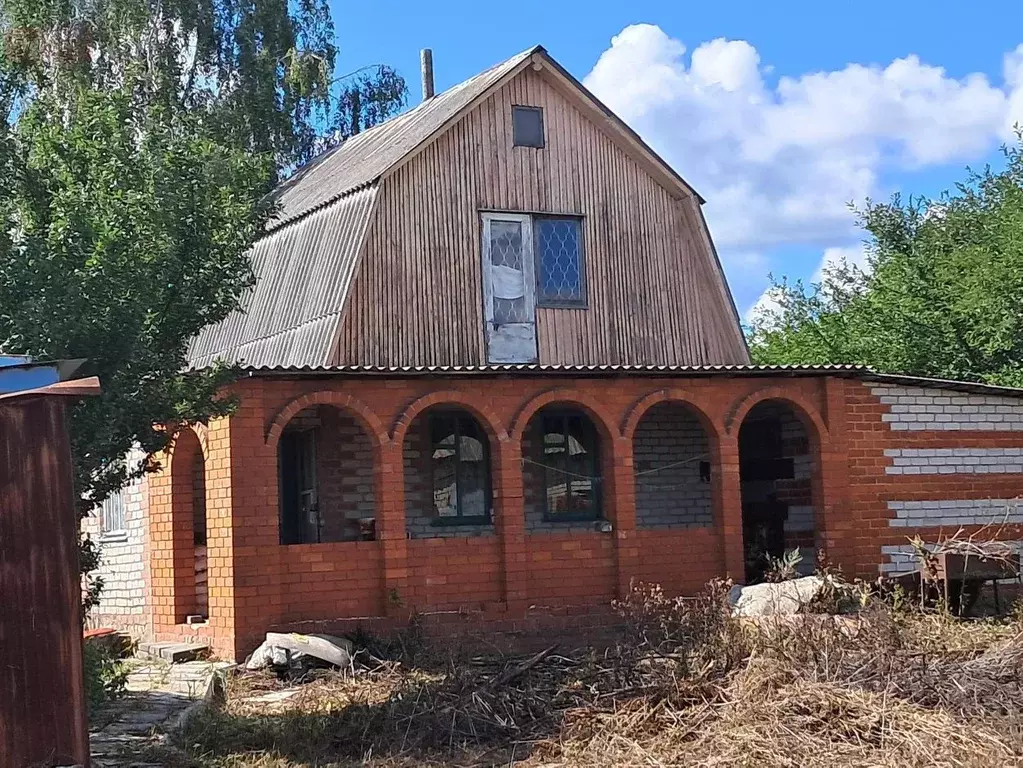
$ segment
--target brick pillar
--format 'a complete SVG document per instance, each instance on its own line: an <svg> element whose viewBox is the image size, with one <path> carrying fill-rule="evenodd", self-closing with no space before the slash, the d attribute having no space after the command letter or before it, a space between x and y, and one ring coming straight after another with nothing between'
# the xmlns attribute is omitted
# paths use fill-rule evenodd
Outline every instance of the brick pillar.
<svg viewBox="0 0 1023 768"><path fill-rule="evenodd" d="M728 578L741 582L745 580L745 569L743 545L742 512L742 503L739 463L738 427L733 434L725 434L723 429L719 434L716 447L712 473L715 479L714 496L715 521L721 534L721 543L726 574Z"/></svg>
<svg viewBox="0 0 1023 768"><path fill-rule="evenodd" d="M377 532L382 549L384 599L386 615L397 616L404 615L408 609L407 545L404 492L403 448L402 441L389 441L380 447L375 469L378 506L378 519Z"/></svg>
<svg viewBox="0 0 1023 768"><path fill-rule="evenodd" d="M162 453L158 458L160 468L148 478L148 488L147 545L149 549L148 563L150 591L150 625L155 636L173 629L176 621L174 607L174 588L172 478L170 470L170 454Z"/></svg>
<svg viewBox="0 0 1023 768"><path fill-rule="evenodd" d="M504 583L503 596L509 613L513 615L524 613L528 599L527 568L527 557L525 539L525 522L521 443L512 439L505 439L498 444L495 456L496 464L494 476L493 499L498 532L501 539Z"/></svg>
<svg viewBox="0 0 1023 768"><path fill-rule="evenodd" d="M280 620L284 601L283 566L279 541L278 474L276 443L266 444L265 384L257 381L240 388L240 406L223 424L210 425L211 456L219 456L214 465L215 479L207 479L210 535L210 561L211 623L216 615L215 634L233 636L236 659L241 658L261 642L268 627Z"/></svg>
<svg viewBox="0 0 1023 768"><path fill-rule="evenodd" d="M855 555L844 543L855 540L857 523L849 514L850 505L847 434L846 380L837 378L827 378L824 383L825 415L830 436L819 439L818 469L812 480L812 496L815 509L816 547L823 548L830 561L851 576L855 574Z"/></svg>
<svg viewBox="0 0 1023 768"><path fill-rule="evenodd" d="M211 420L207 434L207 455L205 467L207 542L208 613L213 642L219 655L238 657L242 650L235 646L235 623L236 619L234 557L234 520L232 479L236 476L232 466L231 429L231 418Z"/></svg>
<svg viewBox="0 0 1023 768"><path fill-rule="evenodd" d="M616 550L617 582L617 594L620 599L626 597L636 571L640 554L636 537L636 516L635 485L633 455L633 441L625 437L617 437L612 444L612 460L613 482L607 490L608 495L614 494L613 521Z"/></svg>

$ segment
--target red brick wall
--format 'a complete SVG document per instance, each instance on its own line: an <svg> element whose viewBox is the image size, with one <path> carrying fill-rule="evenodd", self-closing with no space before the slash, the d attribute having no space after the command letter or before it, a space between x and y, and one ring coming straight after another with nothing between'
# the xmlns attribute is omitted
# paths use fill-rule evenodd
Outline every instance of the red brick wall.
<svg viewBox="0 0 1023 768"><path fill-rule="evenodd" d="M804 421L814 459L810 490L817 517L818 543L852 575L876 576L883 546L903 542L911 530L891 528L888 501L941 492L943 498L1019 491L1018 476L886 476L884 448L899 445L1023 445L1020 433L894 433L881 418L888 408L861 382L833 377L712 376L666 378L635 376L572 379L552 377L250 378L234 386L242 404L232 417L212 423L204 439L210 563L210 626L202 629L223 656L241 656L256 645L267 628L346 620L354 616L385 616L399 622L411 611L477 611L515 625L533 605L600 613L634 581L661 582L669 592L692 593L713 575L743 577L738 432L742 419L764 399L784 399ZM357 422L368 438L378 541L283 547L278 542L277 442L284 425L304 408L330 404ZM469 410L489 435L494 492L494 533L488 536L407 539L403 446L409 426L430 407L441 405ZM527 531L526 508L534 492L522 463L525 427L542 406L558 404L583 409L599 428L603 462L604 512L613 530ZM636 529L632 438L644 412L662 401L684 402L704 425L709 437L714 526L674 530ZM175 551L172 472L164 470L151 483L152 578L157 632L182 636L172 610Z"/></svg>

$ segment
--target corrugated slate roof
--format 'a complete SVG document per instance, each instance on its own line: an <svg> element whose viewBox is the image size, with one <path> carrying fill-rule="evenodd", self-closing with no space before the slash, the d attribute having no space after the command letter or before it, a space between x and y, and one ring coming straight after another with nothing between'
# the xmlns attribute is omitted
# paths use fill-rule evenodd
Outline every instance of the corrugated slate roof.
<svg viewBox="0 0 1023 768"><path fill-rule="evenodd" d="M304 167L275 191L274 198L282 206L278 218L272 226L277 227L330 202L354 188L373 182L440 129L463 109L542 48L535 46L435 96L405 113L356 135Z"/></svg>
<svg viewBox="0 0 1023 768"><path fill-rule="evenodd" d="M615 377L624 375L678 377L715 375L744 377L783 376L801 377L814 376L835 376L858 379L862 381L911 387L934 388L981 394L1023 398L1023 388L974 382L878 372L866 366L855 364L763 365L747 364L663 365L496 364L477 366L364 366L357 365L335 366L242 366L249 376L304 376L313 377L336 376L392 376L397 377L534 375L538 376Z"/></svg>
<svg viewBox="0 0 1023 768"><path fill-rule="evenodd" d="M240 308L220 323L205 328L191 343L188 354L189 367L201 368L219 359L248 366L299 366L329 360L344 305L356 270L359 253L373 210L378 188L373 184L348 193L329 206L320 209L287 227L275 230L254 244L252 254L256 285L243 297Z"/></svg>

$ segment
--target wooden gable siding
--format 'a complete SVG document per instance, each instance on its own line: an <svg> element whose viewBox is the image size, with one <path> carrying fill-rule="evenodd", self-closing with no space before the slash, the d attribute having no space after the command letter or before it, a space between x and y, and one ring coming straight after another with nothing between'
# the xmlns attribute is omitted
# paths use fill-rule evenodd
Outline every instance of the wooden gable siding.
<svg viewBox="0 0 1023 768"><path fill-rule="evenodd" d="M695 200L674 198L539 73L528 69L507 83L382 182L377 214L369 232L339 338L336 363L390 366L486 364L482 314L480 212L489 209L583 215L588 304L586 309L537 309L539 363L544 364L692 364L741 363L749 361L730 303L720 287L716 267L702 242ZM546 148L512 148L511 107L516 104L538 106L544 109Z"/></svg>

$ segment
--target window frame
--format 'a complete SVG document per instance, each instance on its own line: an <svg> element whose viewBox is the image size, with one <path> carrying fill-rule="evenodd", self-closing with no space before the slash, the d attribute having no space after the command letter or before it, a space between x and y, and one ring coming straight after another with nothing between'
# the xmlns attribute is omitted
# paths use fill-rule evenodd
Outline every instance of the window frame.
<svg viewBox="0 0 1023 768"><path fill-rule="evenodd" d="M588 309L588 283L587 279L584 217L570 214L537 214L530 214L533 240L534 273L536 282L535 299L536 307L556 309ZM540 240L540 228L537 223L544 220L574 222L578 228L578 263L580 299L548 299L544 293L541 278L542 272Z"/></svg>
<svg viewBox="0 0 1023 768"><path fill-rule="evenodd" d="M539 414L539 446L540 458L543 469L543 522L551 523L599 522L604 520L603 485L603 472L601 435L595 423L585 412L577 409L559 409L543 411ZM590 451L593 508L592 512L582 513L575 512L559 513L550 511L550 480L552 473L568 477L567 474L549 468L545 448L545 438L548 433L543 423L549 418L557 418L561 424L561 433L564 438L567 453L570 433L568 429L568 420L572 417L583 417L592 431L593 445ZM572 493L568 492L565 497L571 501ZM572 489L569 480L568 490Z"/></svg>
<svg viewBox="0 0 1023 768"><path fill-rule="evenodd" d="M546 128L543 111L543 108L539 106L519 104L513 104L511 109L512 137L512 144L513 148L542 149L546 148ZM517 111L536 113L539 117L539 130L540 144L524 143L519 143L516 128L515 115Z"/></svg>
<svg viewBox="0 0 1023 768"><path fill-rule="evenodd" d="M457 526L490 525L493 521L493 484L489 436L486 431L471 414L458 410L443 409L428 413L426 426L428 439L430 488L435 490L437 465L433 455L436 445L433 438L435 421L442 419L449 419L454 422L455 472L455 515L439 516L435 506L431 505L431 526L436 527ZM462 507L463 490L460 481L462 420L473 422L478 431L483 452L485 513L481 515L462 515Z"/></svg>
<svg viewBox="0 0 1023 768"><path fill-rule="evenodd" d="M113 542L120 541L126 541L128 537L126 488L120 488L109 495L99 506L100 530L100 540ZM108 512L108 506L115 498L119 500L120 510L120 527L108 527L110 516Z"/></svg>

